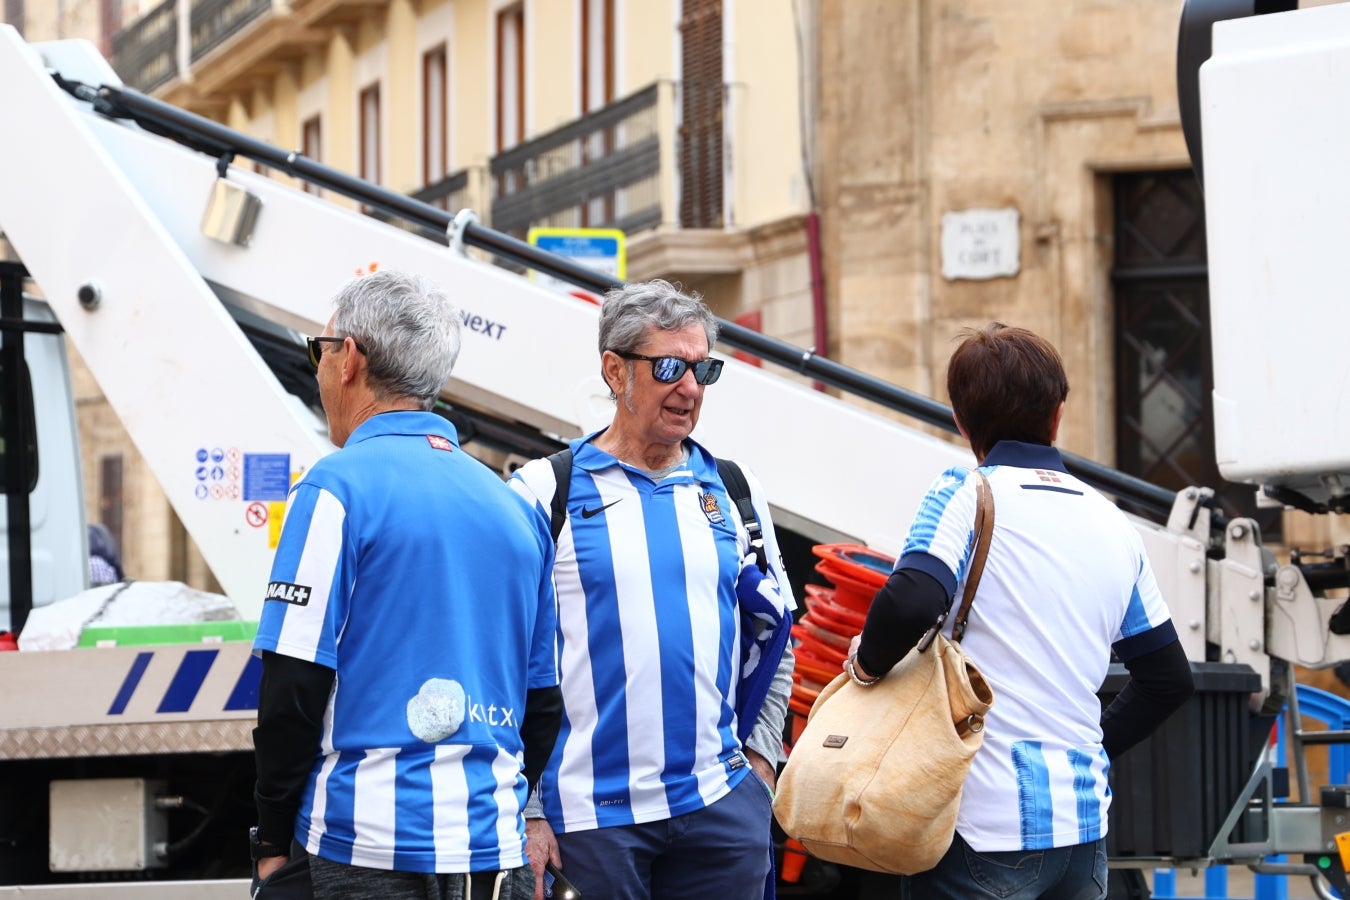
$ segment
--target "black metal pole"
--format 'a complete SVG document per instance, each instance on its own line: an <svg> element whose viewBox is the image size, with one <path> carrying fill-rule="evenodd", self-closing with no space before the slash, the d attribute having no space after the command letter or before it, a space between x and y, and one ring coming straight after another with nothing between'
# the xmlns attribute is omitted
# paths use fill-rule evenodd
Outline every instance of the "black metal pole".
<svg viewBox="0 0 1350 900"><path fill-rule="evenodd" d="M132 117L149 129L216 157L235 153L438 233L448 233L454 218L451 213L403 194L371 184L293 152L285 151L200 116L126 88L99 87L94 107L107 115ZM934 427L956 433L949 407L801 348L722 319L721 336L725 344L806 375L822 383L911 416ZM464 243L602 295L620 282L520 240L471 222L458 229ZM1165 517L1172 507L1174 492L1066 452L1065 463L1075 476L1126 501Z"/></svg>
<svg viewBox="0 0 1350 900"><path fill-rule="evenodd" d="M0 437L3 441L6 494L6 518L9 576L9 628L16 634L21 631L32 608L32 577L29 493L30 468L28 464L26 435L32 432L29 404L25 402L26 370L24 358L24 335L21 329L5 328L0 339L0 371L3 375L3 383L0 387ZM23 319L23 283L27 273L22 264L3 262L0 266L0 315L8 320Z"/></svg>
<svg viewBox="0 0 1350 900"><path fill-rule="evenodd" d="M801 348L727 320L720 320L720 339L732 347L793 370L823 383L908 415L930 425L954 434L958 434L950 407ZM462 227L461 236L464 243L600 293L621 285L618 281L560 258L516 238L472 223ZM1176 497L1174 492L1065 451L1063 455L1069 471L1092 485L1166 517Z"/></svg>

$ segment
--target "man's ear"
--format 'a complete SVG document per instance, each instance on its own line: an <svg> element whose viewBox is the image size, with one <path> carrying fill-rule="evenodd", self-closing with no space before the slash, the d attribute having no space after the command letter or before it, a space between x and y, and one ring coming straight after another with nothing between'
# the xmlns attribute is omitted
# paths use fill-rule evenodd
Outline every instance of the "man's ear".
<svg viewBox="0 0 1350 900"><path fill-rule="evenodd" d="M627 374L627 364L618 354L612 351L606 350L602 355L602 375L611 391L617 396L621 394L624 381Z"/></svg>
<svg viewBox="0 0 1350 900"><path fill-rule="evenodd" d="M341 376L342 384L348 384L356 380L359 374L365 369L367 362L365 355L356 348L354 338L349 336L344 339L345 351L343 355Z"/></svg>

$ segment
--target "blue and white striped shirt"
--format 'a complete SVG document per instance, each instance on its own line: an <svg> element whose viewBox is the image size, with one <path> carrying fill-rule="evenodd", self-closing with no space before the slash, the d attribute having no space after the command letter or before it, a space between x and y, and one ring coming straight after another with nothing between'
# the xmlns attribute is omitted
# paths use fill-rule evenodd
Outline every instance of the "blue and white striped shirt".
<svg viewBox="0 0 1350 900"><path fill-rule="evenodd" d="M994 689L995 702L986 719L985 737L964 786L956 830L975 850L985 852L1045 849L1091 842L1105 835L1110 798L1107 757L1101 746L1099 688L1105 677L1113 648L1122 659L1138 657L1175 640L1176 633L1146 557L1141 537L1122 512L1091 488L1066 472L1059 452L1051 447L1005 441L998 444L981 465L995 496L995 527L984 572L962 644ZM959 598L964 589L976 506L976 482L965 467L945 471L933 484L914 517L897 567L925 570Z"/></svg>
<svg viewBox="0 0 1350 900"><path fill-rule="evenodd" d="M741 633L735 586L743 566L755 566L748 554L748 537L718 475L714 457L691 440L689 462L658 482L594 446L590 437L575 442L566 524L558 539L554 576L558 598L564 723L540 786L544 811L556 832L663 820L705 807L729 792L746 774L735 714ZM538 459L517 470L510 483L548 519L555 486L551 464ZM778 585L786 585L768 511L751 473L746 472ZM782 604L791 609L790 590L782 589Z"/></svg>
<svg viewBox="0 0 1350 900"><path fill-rule="evenodd" d="M343 449L320 460L292 489L255 647L331 666L337 674L324 719L320 751L306 785L295 836L313 854L348 865L416 872L461 872L510 868L523 865L525 782L520 731L528 689L556 686L556 611L549 572L554 544L546 525L490 470L459 449L454 428L440 416L419 412L390 412L371 417L354 432Z"/></svg>

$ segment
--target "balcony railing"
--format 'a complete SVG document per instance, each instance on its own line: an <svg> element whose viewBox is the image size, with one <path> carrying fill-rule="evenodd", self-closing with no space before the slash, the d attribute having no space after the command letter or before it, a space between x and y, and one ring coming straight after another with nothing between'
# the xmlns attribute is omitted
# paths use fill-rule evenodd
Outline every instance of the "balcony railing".
<svg viewBox="0 0 1350 900"><path fill-rule="evenodd" d="M657 227L663 220L659 83L542 136L495 156L490 163L492 182L491 224L494 229L522 236L532 226L575 227L612 227L630 233Z"/></svg>
<svg viewBox="0 0 1350 900"><path fill-rule="evenodd" d="M273 0L193 0L190 15L191 34L190 61L195 63L249 23L269 10Z"/></svg>
<svg viewBox="0 0 1350 900"><path fill-rule="evenodd" d="M125 84L146 94L178 75L177 48L178 17L177 12L177 0L166 0L129 26L116 32L112 39L112 66Z"/></svg>
<svg viewBox="0 0 1350 900"><path fill-rule="evenodd" d="M465 208L477 210L483 208L482 204L486 191L484 185L486 175L482 166L473 166L450 174L441 179L410 194L412 198L437 207L453 214ZM445 244L449 242L445 232L434 232L378 210L367 209L365 214L382 221L391 223L427 238Z"/></svg>
<svg viewBox="0 0 1350 900"><path fill-rule="evenodd" d="M113 66L125 84L145 93L151 92L180 74L179 37L179 7L188 7L189 46L186 58L189 65L196 63L231 37L272 9L274 0L167 0L115 34L112 40Z"/></svg>
<svg viewBox="0 0 1350 900"><path fill-rule="evenodd" d="M453 214L473 204L470 194L470 169L462 169L443 178L412 193L413 198L437 207Z"/></svg>

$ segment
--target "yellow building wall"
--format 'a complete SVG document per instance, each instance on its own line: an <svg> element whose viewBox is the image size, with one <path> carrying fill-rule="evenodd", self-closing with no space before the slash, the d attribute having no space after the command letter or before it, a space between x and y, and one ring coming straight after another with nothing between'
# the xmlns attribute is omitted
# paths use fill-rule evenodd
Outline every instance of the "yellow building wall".
<svg viewBox="0 0 1350 900"><path fill-rule="evenodd" d="M405 194L422 187L421 86L421 57L417 47L417 17L411 0L392 0L386 19L386 75L381 90L384 137L382 150L385 186Z"/></svg>
<svg viewBox="0 0 1350 900"><path fill-rule="evenodd" d="M673 136L660 144L660 167L663 174L659 187L664 228L678 227L676 179L670 175L678 165L674 136L676 132L675 83L678 60L678 0L615 0L615 97L620 99L642 90L654 82L660 84L656 127L659 134Z"/></svg>
<svg viewBox="0 0 1350 900"><path fill-rule="evenodd" d="M486 165L492 152L495 130L495 99L492 74L495 63L495 20L486 1L464 2L453 0L452 45L450 49L450 92L452 99L450 153L452 170L473 165Z"/></svg>
<svg viewBox="0 0 1350 900"><path fill-rule="evenodd" d="M801 83L795 10L798 0L728 0L725 7L724 36L724 80L727 84L728 118L734 125L731 145L732 224L754 226L809 210L801 149L802 127L799 102Z"/></svg>
<svg viewBox="0 0 1350 900"><path fill-rule="evenodd" d="M325 164L347 172L354 172L358 170L356 105L359 89L356 84L353 69L354 50L345 33L338 30L330 40L327 48L324 83L326 95L322 123ZM355 206L354 202L334 196L332 201L351 207Z"/></svg>
<svg viewBox="0 0 1350 900"><path fill-rule="evenodd" d="M678 64L678 0L616 0L615 22L616 34L616 97L622 97L640 90L653 82L674 80Z"/></svg>
<svg viewBox="0 0 1350 900"><path fill-rule="evenodd" d="M422 56L443 41L448 47L447 171L486 166L496 151L496 88L497 15L512 0L387 0L338 28L323 24L314 31L327 39L227 97L194 97L228 125L285 146L300 147L303 122L317 112L322 118L322 162L349 173L360 171L359 91L377 82L381 85L381 185L407 194L423 187ZM731 227L754 228L808 210L799 140L801 135L795 0L729 0L724 6L724 77L728 84L728 203ZM677 223L675 181L680 53L680 0L614 0L614 92L617 100L656 82L663 83L661 123L666 222ZM525 0L525 102L523 133L527 141L578 119L581 108L581 0ZM351 207L353 202L332 196L334 201Z"/></svg>
<svg viewBox="0 0 1350 900"><path fill-rule="evenodd" d="M528 140L551 131L576 119L580 114L579 93L580 59L579 47L580 35L579 0L543 0L543 2L527 2L525 10L526 91L524 138Z"/></svg>
<svg viewBox="0 0 1350 900"><path fill-rule="evenodd" d="M272 97L275 122L276 140L283 148L296 149L301 148L301 127L299 115L299 85L297 79L300 67L292 65L284 68L275 78L272 85ZM275 177L280 177L293 186L297 185L294 179L277 173L270 173Z"/></svg>
<svg viewBox="0 0 1350 900"><path fill-rule="evenodd" d="M412 113L416 125L407 138L416 142L417 182L421 182L423 145L420 129L423 102L422 59L426 53L439 45L445 44L447 55L447 88L446 111L449 143L446 148L446 164L448 173L460 167L456 160L456 149L453 142L458 128L454 118L459 108L460 99L456 94L456 81L453 65L460 48L455 45L453 34L454 13L458 4L444 1L423 3L413 24L414 44L412 56L415 60L414 83L416 100Z"/></svg>

